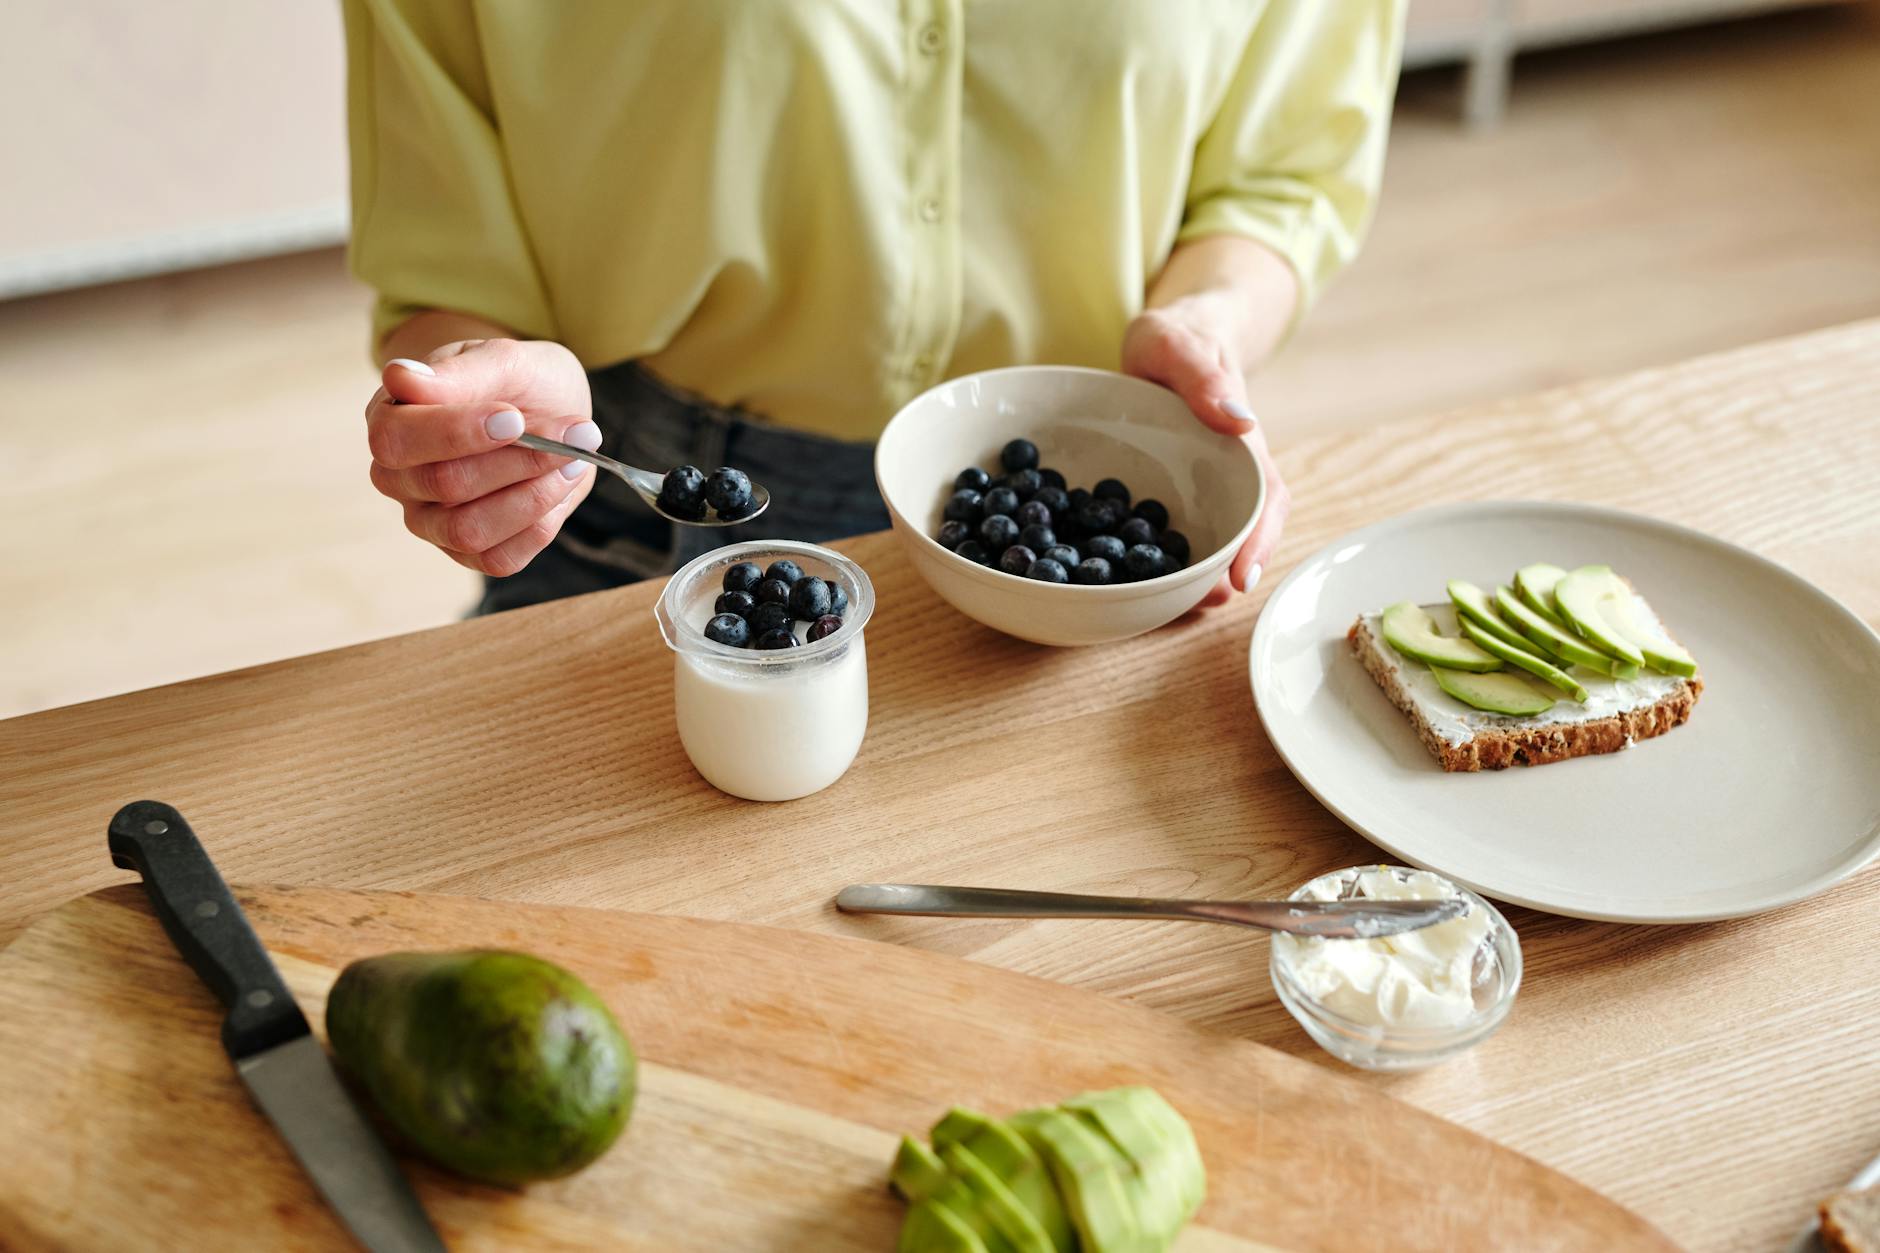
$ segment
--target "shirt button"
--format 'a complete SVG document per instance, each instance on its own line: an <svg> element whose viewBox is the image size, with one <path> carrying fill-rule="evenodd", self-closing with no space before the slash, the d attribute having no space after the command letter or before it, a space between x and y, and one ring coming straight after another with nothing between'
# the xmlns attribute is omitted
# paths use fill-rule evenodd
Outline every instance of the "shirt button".
<svg viewBox="0 0 1880 1253"><path fill-rule="evenodd" d="M921 219L929 223L934 223L940 220L942 213L942 204L937 198L929 197L920 201L919 212Z"/></svg>
<svg viewBox="0 0 1880 1253"><path fill-rule="evenodd" d="M925 55L935 55L945 47L945 33L941 26L936 23L931 23L922 27L918 34L918 46Z"/></svg>

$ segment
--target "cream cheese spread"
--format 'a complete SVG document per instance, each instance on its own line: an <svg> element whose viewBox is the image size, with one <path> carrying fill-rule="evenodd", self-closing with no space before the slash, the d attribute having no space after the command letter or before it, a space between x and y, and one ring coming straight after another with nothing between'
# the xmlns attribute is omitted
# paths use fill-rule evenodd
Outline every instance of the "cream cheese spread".
<svg viewBox="0 0 1880 1253"><path fill-rule="evenodd" d="M1365 644L1412 696L1422 717L1446 744L1468 744L1478 730L1494 728L1524 728L1592 722L1650 706L1678 691L1685 679L1643 668L1635 679L1614 679L1576 665L1569 670L1587 690L1589 698L1583 705L1563 691L1554 707L1540 714L1518 717L1477 710L1442 692L1428 666L1400 654L1382 639L1381 614L1366 614L1363 619L1368 635ZM1460 633L1452 603L1423 605L1443 635L1454 636ZM1642 597L1634 597L1641 620L1663 630L1662 624Z"/></svg>
<svg viewBox="0 0 1880 1253"><path fill-rule="evenodd" d="M1457 918L1422 929L1381 938L1335 939L1276 934L1272 941L1295 982L1313 1001L1346 1020L1374 1028L1437 1029L1460 1026L1474 1013L1474 958L1490 928L1489 913L1478 907ZM1376 868L1359 873L1351 895L1380 900L1444 900L1453 894L1446 881L1430 872ZM1326 882L1313 885L1302 899L1337 900L1337 886Z"/></svg>

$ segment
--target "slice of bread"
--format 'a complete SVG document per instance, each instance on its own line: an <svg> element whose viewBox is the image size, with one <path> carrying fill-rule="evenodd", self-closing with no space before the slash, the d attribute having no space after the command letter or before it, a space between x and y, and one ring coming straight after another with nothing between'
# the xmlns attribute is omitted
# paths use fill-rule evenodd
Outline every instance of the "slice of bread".
<svg viewBox="0 0 1880 1253"><path fill-rule="evenodd" d="M1409 718L1422 742L1447 772L1466 772L1550 763L1575 757L1620 751L1638 740L1655 737L1688 720L1702 688L1702 679L1648 674L1628 685L1575 670L1593 698L1586 707L1565 696L1552 710L1523 718L1475 711L1439 690L1422 664L1403 657L1382 640L1375 616L1364 616L1352 626L1346 637L1355 655L1390 700ZM1453 613L1446 619L1447 606L1424 607L1453 635Z"/></svg>
<svg viewBox="0 0 1880 1253"><path fill-rule="evenodd" d="M1880 1253L1880 1186L1865 1189L1842 1191L1831 1196L1820 1205L1820 1231L1822 1242L1836 1253Z"/></svg>

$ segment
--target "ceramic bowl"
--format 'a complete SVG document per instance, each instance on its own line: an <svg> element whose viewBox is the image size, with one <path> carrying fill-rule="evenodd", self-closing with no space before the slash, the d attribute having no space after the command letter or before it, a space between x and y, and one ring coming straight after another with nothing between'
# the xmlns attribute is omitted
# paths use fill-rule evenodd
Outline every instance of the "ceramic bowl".
<svg viewBox="0 0 1880 1253"><path fill-rule="evenodd" d="M1265 500L1264 476L1249 444L1205 427L1173 392L1141 380L1105 371L1063 366L1024 366L984 372L944 382L908 403L889 423L877 444L876 476L896 532L917 572L954 608L988 626L1019 638L1047 645L1085 645L1124 639L1160 627L1192 609L1218 581L1257 521ZM1090 487L1103 478L1119 478L1137 498L1157 498L1171 510L1171 526L1190 539L1191 562L1179 571L1141 582L1098 586L1049 584L1017 577L960 557L934 540L956 475L970 465L998 474L1001 447L1018 436L1039 445L1043 465L1061 471L1072 487Z"/></svg>

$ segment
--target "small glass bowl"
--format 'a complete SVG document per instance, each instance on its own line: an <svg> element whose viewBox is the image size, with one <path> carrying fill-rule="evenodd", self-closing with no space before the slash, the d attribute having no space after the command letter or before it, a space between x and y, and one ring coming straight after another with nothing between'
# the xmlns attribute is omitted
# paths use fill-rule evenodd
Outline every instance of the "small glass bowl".
<svg viewBox="0 0 1880 1253"><path fill-rule="evenodd" d="M1486 1039L1500 1027L1512 1007L1522 979L1523 963L1518 936L1501 912L1477 894L1434 874L1449 895L1467 900L1473 910L1485 911L1490 924L1474 957L1474 1009L1466 1019L1453 1027L1376 1026L1351 1020L1319 1003L1294 976L1285 946L1276 935L1271 945L1270 974L1278 998L1312 1039L1332 1055L1355 1067L1377 1071L1403 1071L1423 1068L1454 1057ZM1353 899L1360 874L1378 870L1388 871L1402 881L1411 875L1431 873L1401 866L1371 865L1352 867L1322 875L1290 894L1289 900L1308 899L1327 887L1335 899ZM1324 943L1362 943L1333 940Z"/></svg>

